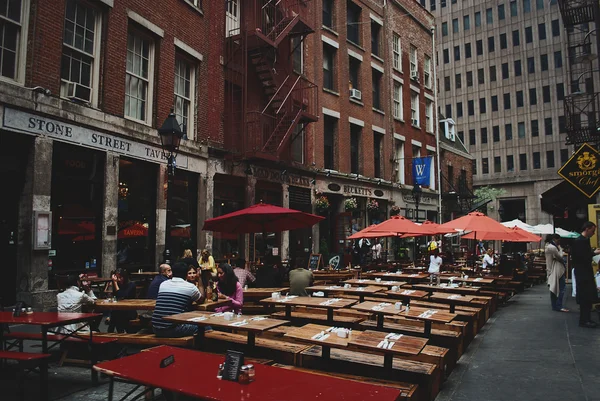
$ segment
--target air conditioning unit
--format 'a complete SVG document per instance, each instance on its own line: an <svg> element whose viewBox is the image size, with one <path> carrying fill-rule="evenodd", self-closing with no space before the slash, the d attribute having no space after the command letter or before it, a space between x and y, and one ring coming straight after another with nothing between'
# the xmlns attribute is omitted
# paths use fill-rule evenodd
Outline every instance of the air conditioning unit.
<svg viewBox="0 0 600 401"><path fill-rule="evenodd" d="M419 80L418 75L418 71L416 70L412 70L410 73L410 78L413 80L419 81L417 80Z"/></svg>
<svg viewBox="0 0 600 401"><path fill-rule="evenodd" d="M85 86L78 83L68 82L66 85L66 92L65 96L69 99L74 100L85 102L90 102L91 96L91 88Z"/></svg>
<svg viewBox="0 0 600 401"><path fill-rule="evenodd" d="M356 99L357 100L361 100L362 98L362 94L360 90L356 89L351 89L350 92L350 98Z"/></svg>
<svg viewBox="0 0 600 401"><path fill-rule="evenodd" d="M415 126L419 126L419 121L416 119L412 119L412 125Z"/></svg>

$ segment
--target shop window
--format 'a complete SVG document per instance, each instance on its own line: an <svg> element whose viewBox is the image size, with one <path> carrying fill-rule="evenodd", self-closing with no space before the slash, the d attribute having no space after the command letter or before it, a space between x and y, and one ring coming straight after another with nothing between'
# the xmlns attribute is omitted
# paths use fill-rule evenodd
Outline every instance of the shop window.
<svg viewBox="0 0 600 401"><path fill-rule="evenodd" d="M156 212L157 184L157 165L132 159L122 158L119 161L119 190L118 213L117 252L117 266L129 268L136 270L140 268L154 269ZM172 197L174 205L177 201L176 187L175 183L169 190L173 190ZM171 250L172 258L179 256ZM167 193L160 193L166 197Z"/></svg>
<svg viewBox="0 0 600 401"><path fill-rule="evenodd" d="M104 186L104 167L105 159L104 154L86 148L54 142L52 162L51 209L53 213L53 249L56 255L52 257L53 272L74 272L93 271L97 272L101 270L103 208Z"/></svg>
<svg viewBox="0 0 600 401"><path fill-rule="evenodd" d="M198 174L178 169L169 190L172 192L170 196L172 204L168 208L171 215L167 218L171 225L170 230L170 248L173 258L181 257L185 249L190 249L195 253L197 217L198 193Z"/></svg>

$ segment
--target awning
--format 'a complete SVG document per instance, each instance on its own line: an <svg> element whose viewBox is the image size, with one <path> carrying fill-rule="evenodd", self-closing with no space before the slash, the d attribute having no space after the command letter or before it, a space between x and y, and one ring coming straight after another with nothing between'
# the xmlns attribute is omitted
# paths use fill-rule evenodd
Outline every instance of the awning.
<svg viewBox="0 0 600 401"><path fill-rule="evenodd" d="M566 181L563 181L541 194L541 207L543 211L554 216L563 216L564 212L567 208L572 208L578 205L586 205L590 202L588 198Z"/></svg>

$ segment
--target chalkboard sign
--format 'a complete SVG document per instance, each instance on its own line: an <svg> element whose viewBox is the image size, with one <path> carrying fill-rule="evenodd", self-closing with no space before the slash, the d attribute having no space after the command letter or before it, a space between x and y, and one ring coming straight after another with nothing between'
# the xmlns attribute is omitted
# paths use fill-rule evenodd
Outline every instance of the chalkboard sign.
<svg viewBox="0 0 600 401"><path fill-rule="evenodd" d="M343 254L338 254L340 255L335 255L331 257L329 261L329 265L335 270L338 270L342 268L343 266L343 262L342 264L343 258Z"/></svg>
<svg viewBox="0 0 600 401"><path fill-rule="evenodd" d="M323 266L322 255L320 254L311 254L309 258L308 267L309 270L318 270L320 266L321 267Z"/></svg>
<svg viewBox="0 0 600 401"><path fill-rule="evenodd" d="M229 350L226 353L223 373L221 378L224 380L234 381L238 381L239 374L244 362L244 353L235 351Z"/></svg>

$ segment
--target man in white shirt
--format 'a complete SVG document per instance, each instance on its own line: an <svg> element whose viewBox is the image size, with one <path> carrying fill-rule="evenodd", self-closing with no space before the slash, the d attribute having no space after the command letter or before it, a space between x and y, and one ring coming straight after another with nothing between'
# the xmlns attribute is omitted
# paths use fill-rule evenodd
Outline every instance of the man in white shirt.
<svg viewBox="0 0 600 401"><path fill-rule="evenodd" d="M378 238L377 240L376 238L375 243L372 247L372 254L373 260L378 261L381 257L382 246Z"/></svg>
<svg viewBox="0 0 600 401"><path fill-rule="evenodd" d="M439 275L443 261L441 257L439 256L439 252L436 248L430 256L430 263L429 267L428 272L433 275Z"/></svg>
<svg viewBox="0 0 600 401"><path fill-rule="evenodd" d="M93 305L97 299L90 287L88 282L82 285L83 292L78 285L82 284L78 276L72 275L67 276L67 288L62 292L57 294L58 312L64 312L81 313L84 305ZM76 331L85 325L85 323L77 323L64 326L59 329L63 333L70 333ZM89 327L85 327L85 331L89 331Z"/></svg>
<svg viewBox="0 0 600 401"><path fill-rule="evenodd" d="M484 270L493 268L495 264L495 260L493 254L493 249L489 248L483 258L482 269Z"/></svg>

